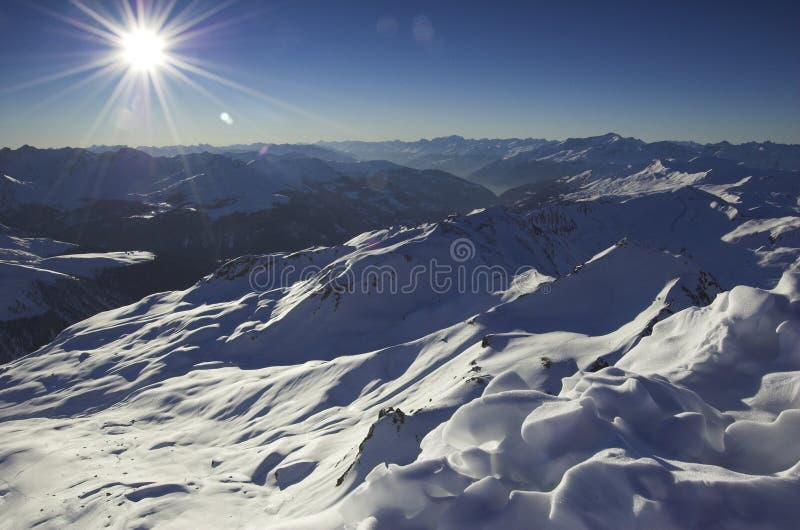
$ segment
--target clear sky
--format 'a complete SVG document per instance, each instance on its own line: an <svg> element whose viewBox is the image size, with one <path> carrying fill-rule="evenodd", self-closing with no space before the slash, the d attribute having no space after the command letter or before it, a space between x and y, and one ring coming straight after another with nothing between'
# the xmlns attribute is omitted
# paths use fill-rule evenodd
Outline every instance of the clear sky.
<svg viewBox="0 0 800 530"><path fill-rule="evenodd" d="M185 32L183 41L167 42L165 52L196 66L194 71L182 69L194 87L155 65L150 73L130 72L130 83L111 97L128 70L120 50L95 34L104 28L92 12L125 27L124 9L112 2L82 1L89 11L67 1L7 0L0 3L0 145L15 147L26 143L43 147L94 144L157 145L183 143L313 142L322 139L410 139L457 134L469 137L542 137L555 139L615 132L648 140L669 139L800 142L800 7L798 2L716 2L428 1L232 1ZM220 2L178 1L165 24L174 27ZM117 58L106 77L78 69L110 52ZM148 75L158 76L175 130L170 128ZM149 19L166 4L144 0ZM74 75L57 77L72 68Z"/></svg>

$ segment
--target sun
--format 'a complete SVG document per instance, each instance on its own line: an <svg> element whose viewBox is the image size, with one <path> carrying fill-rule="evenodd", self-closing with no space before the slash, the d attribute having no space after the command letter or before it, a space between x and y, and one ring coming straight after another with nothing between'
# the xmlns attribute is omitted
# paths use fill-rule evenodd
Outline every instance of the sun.
<svg viewBox="0 0 800 530"><path fill-rule="evenodd" d="M122 50L122 57L129 67L137 71L150 72L154 70L165 62L165 53L166 43L163 37L159 36L155 31L144 29L137 29L123 35L121 40Z"/></svg>
<svg viewBox="0 0 800 530"><path fill-rule="evenodd" d="M42 6L36 9L73 27L81 38L100 44L96 51L91 52L88 59L75 66L64 67L5 89L0 78L0 93L13 92L68 78L77 78L44 102L49 103L59 101L62 96L92 84L102 87L113 86L87 131L81 143L89 143L94 133L111 115L130 114L142 117L141 123L150 128L153 109L159 108L175 144L182 144L173 112L174 100L170 92L171 85L180 84L205 97L218 109L228 109L217 115L225 125L234 126L233 111L229 101L221 99L210 87L218 86L258 100L273 107L347 131L353 136L356 132L262 91L237 82L229 75L221 75L213 71L214 63L205 58L198 58L196 52L188 55L184 51L215 44L228 26L236 22L238 18L217 19L217 14L236 0L108 0L87 5L88 0L70 0L70 4L81 13L76 16L69 16Z"/></svg>

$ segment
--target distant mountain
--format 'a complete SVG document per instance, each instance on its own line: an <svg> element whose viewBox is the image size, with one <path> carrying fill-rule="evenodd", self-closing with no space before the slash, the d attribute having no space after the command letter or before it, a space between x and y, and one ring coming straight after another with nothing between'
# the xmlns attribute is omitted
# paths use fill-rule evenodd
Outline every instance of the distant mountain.
<svg viewBox="0 0 800 530"><path fill-rule="evenodd" d="M690 187L713 194L719 194L721 199L731 203L731 208L739 208L746 199L749 207L757 206L762 212L771 211L774 216L789 215L793 214L795 206L792 200L796 193L800 177L798 171L786 171L748 167L742 163L720 158L698 156L687 161L675 159L656 159L647 164L602 171L589 170L566 177L536 182L509 189L500 195L499 202L523 211L568 200L592 200L601 197L629 197L641 194L652 194L683 187Z"/></svg>
<svg viewBox="0 0 800 530"><path fill-rule="evenodd" d="M800 171L800 145L780 144L769 142L750 142L738 145L725 142L704 145L702 151L702 156L729 160L742 163L747 166L762 169L785 170Z"/></svg>
<svg viewBox="0 0 800 530"><path fill-rule="evenodd" d="M213 270L219 260L255 252L299 249L315 244L334 244L365 230L392 225L415 224L458 212L464 212L493 203L497 198L485 188L442 171L413 169L386 162L353 162L348 156L328 161L291 151L285 154L259 151L232 155L205 152L173 157L157 157L129 148L96 153L85 149L41 150L26 146L16 150L0 149L0 221L29 232L104 251L148 250L171 262L192 264L185 273ZM179 284L185 283L185 276L178 273Z"/></svg>
<svg viewBox="0 0 800 530"><path fill-rule="evenodd" d="M155 157L168 157L207 153L218 154L226 154L236 157L247 153L249 157L253 153L281 155L293 154L329 160L346 162L355 160L354 158L342 153L313 144L287 144L254 143L250 144L236 144L225 146L215 146L208 144L161 146L157 147L151 146L137 146L135 149ZM112 146L102 145L93 145L86 149L90 151L100 153L110 151L116 151L128 147L121 145Z"/></svg>
<svg viewBox="0 0 800 530"><path fill-rule="evenodd" d="M625 138L612 132L601 136L585 138L575 138L542 146L540 148L497 160L474 172L468 178L499 193L520 185L544 182L589 171L596 176L613 176L620 172L643 169L655 160L688 162L696 158L712 159L730 161L755 169L767 169L783 171L800 171L800 146L769 143L752 143L735 146L726 142L704 145L682 142L663 141L646 143L634 138Z"/></svg>
<svg viewBox="0 0 800 530"><path fill-rule="evenodd" d="M608 133L600 136L553 141L530 139L516 139L472 140L454 136L409 142L394 141L382 142L322 142L318 144L363 160L382 159L416 168L440 168L469 179L499 193L518 186L548 181L590 170L596 175L612 175L618 171L632 168L641 169L658 159L688 161L695 157L712 158L740 162L751 168L795 171L800 170L800 146L779 144L770 142L735 145L725 142L704 145L692 142L670 141L644 142L634 138L627 138L615 133Z"/></svg>
<svg viewBox="0 0 800 530"><path fill-rule="evenodd" d="M466 178L476 170L500 158L531 150L552 143L545 140L537 139L466 139L460 136L449 136L429 140L425 139L413 142L395 141L372 142L354 141L332 142L321 142L317 144L351 156L361 160L386 160L410 167L421 169L440 169Z"/></svg>
<svg viewBox="0 0 800 530"><path fill-rule="evenodd" d="M531 184L553 180L557 178L574 175L590 170L593 174L608 175L633 167L641 167L656 158L690 158L696 155L690 147L664 142L649 144L633 138L624 138L614 133L610 133L601 136L584 138L573 138L543 146L537 149L496 160L473 173L469 179L487 185L497 192L525 184Z"/></svg>
<svg viewBox="0 0 800 530"><path fill-rule="evenodd" d="M242 144L220 147L203 144L190 146L144 147L137 148L154 156L170 156L195 153L217 153L244 160L254 158L256 153L313 157L324 161L345 162L383 160L415 169L439 169L471 180L499 193L515 187L575 175L590 168L595 174L611 174L629 166L641 169L656 159L688 161L695 157L729 160L757 169L800 171L800 146L765 142L751 142L737 145L726 142L707 144L683 141L659 141L648 143L614 133L599 136L558 141L539 139L467 139L457 135L412 141L327 141L314 144ZM95 151L115 151L122 147L94 146L88 149Z"/></svg>

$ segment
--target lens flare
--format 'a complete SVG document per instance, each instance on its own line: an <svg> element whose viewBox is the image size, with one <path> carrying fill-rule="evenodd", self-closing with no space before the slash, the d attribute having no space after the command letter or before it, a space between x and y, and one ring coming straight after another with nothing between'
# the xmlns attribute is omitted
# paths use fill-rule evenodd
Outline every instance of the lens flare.
<svg viewBox="0 0 800 530"><path fill-rule="evenodd" d="M222 87L257 100L262 104L353 133L339 124L259 90L240 83L231 78L213 72L214 64L196 57L196 48L215 41L218 32L239 21L251 18L254 13L233 18L219 19L219 14L237 0L166 0L159 2L140 0L111 0L87 5L86 0L70 0L69 4L80 12L76 18L38 3L32 4L32 8L72 26L77 36L101 44L84 63L47 73L39 77L10 86L0 86L0 93L11 93L70 78L75 80L42 102L48 104L59 100L68 93L94 85L97 91L113 86L79 143L90 143L96 130L107 122L107 117L120 115L119 102L136 96L143 101L140 111L129 110L139 115L135 122L151 131L153 108L159 108L175 144L182 144L174 114L175 101L170 92L171 85L179 84L204 96L218 108L230 108L218 116L225 125L234 126L234 116L245 116L214 94L213 87ZM191 55L184 54L188 50L195 50ZM135 120L125 120L131 125Z"/></svg>

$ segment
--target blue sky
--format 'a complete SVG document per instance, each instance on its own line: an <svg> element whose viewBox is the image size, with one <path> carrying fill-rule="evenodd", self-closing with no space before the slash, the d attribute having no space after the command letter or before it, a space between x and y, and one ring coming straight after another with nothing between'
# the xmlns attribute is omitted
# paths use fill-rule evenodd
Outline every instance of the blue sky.
<svg viewBox="0 0 800 530"><path fill-rule="evenodd" d="M800 6L789 2L515 2L247 1L234 2L199 25L204 33L170 50L203 63L203 67L242 87L243 91L188 73L211 97L167 77L168 107L176 125L173 134L151 89L141 84L112 103L105 118L97 119L118 81L89 82L64 93L88 76L84 73L20 88L33 80L84 64L110 47L57 17L44 14L37 6L100 28L73 4L42 0L0 3L0 111L3 117L0 145L17 146L25 143L41 146L104 144L159 145L176 143L311 142L323 139L413 139L454 134L470 137L541 137L558 139L613 131L647 140L672 139L748 141L759 140L800 143ZM84 4L118 15L115 9L87 0ZM175 13L188 3L178 1Z"/></svg>

